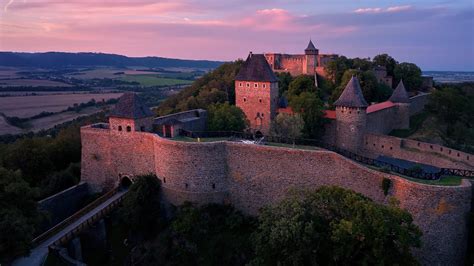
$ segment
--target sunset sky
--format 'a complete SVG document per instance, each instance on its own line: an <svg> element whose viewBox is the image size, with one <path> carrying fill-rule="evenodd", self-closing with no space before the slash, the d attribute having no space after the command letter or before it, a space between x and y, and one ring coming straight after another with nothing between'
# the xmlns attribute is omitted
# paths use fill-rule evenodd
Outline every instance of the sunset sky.
<svg viewBox="0 0 474 266"><path fill-rule="evenodd" d="M250 52L269 52L302 53L310 37L322 53L335 53L353 57L371 57L380 53L389 53L399 61L415 62L424 70L474 70L474 0L434 0L400 1L374 0L276 0L176 0L170 1L128 0L0 0L0 51L25 51L29 52L46 51L93 52L115 53L131 56L157 56L192 59L231 60L244 57Z"/></svg>

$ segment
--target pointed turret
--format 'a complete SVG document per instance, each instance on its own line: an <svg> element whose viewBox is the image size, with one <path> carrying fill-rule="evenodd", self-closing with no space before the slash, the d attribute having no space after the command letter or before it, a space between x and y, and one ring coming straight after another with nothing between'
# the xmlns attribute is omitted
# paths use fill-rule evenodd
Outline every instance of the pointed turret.
<svg viewBox="0 0 474 266"><path fill-rule="evenodd" d="M393 92L391 97L388 100L394 103L409 103L410 101L408 95L408 94L405 88L402 80L400 80L399 84Z"/></svg>
<svg viewBox="0 0 474 266"><path fill-rule="evenodd" d="M305 54L318 54L318 48L317 50L313 43L311 39L310 40L306 49L305 50Z"/></svg>
<svg viewBox="0 0 474 266"><path fill-rule="evenodd" d="M337 101L335 102L335 106L343 107L362 108L366 108L368 105L364 97L357 77L353 76L352 77L350 81L349 81L344 90Z"/></svg>

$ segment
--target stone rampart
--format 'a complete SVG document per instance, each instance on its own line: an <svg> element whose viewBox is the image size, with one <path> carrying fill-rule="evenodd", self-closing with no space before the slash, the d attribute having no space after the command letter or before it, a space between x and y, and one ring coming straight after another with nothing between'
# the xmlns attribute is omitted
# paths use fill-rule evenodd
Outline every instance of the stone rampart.
<svg viewBox="0 0 474 266"><path fill-rule="evenodd" d="M422 93L420 94L410 98L410 116L421 112L425 109L424 108L428 101L429 93Z"/></svg>
<svg viewBox="0 0 474 266"><path fill-rule="evenodd" d="M194 143L178 142L161 138L155 134L136 132L129 135L108 134L107 130L87 127L81 129L83 141L83 180L91 183L94 188L117 182L118 175L122 172L130 174L142 174L154 171L162 183L164 199L175 204L191 201L200 204L212 202L229 203L248 214L257 214L259 209L268 204L272 204L283 198L291 188L315 188L325 185L335 185L350 189L363 194L380 203L386 203L392 195L400 201L400 205L412 214L415 222L423 231L423 247L415 251L420 261L424 264L456 265L462 262L466 248L467 224L467 214L471 207L471 187L469 182L463 182L461 186L447 187L430 186L409 181L400 177L372 170L330 151L310 151L253 145L231 142ZM387 197L380 186L384 178L392 179L392 185ZM94 154L98 156L99 160L94 159Z"/></svg>
<svg viewBox="0 0 474 266"><path fill-rule="evenodd" d="M403 139L384 135L366 134L365 139L364 151L368 152L373 158L379 155L383 155L436 166L442 168L453 168L470 170L474 170L474 158L471 154L466 153L442 146L408 139Z"/></svg>
<svg viewBox="0 0 474 266"><path fill-rule="evenodd" d="M397 107L392 107L383 109L373 112L367 114L367 122L366 126L367 128L367 132L375 133L380 134L387 134L391 132L396 127L395 122L396 124Z"/></svg>

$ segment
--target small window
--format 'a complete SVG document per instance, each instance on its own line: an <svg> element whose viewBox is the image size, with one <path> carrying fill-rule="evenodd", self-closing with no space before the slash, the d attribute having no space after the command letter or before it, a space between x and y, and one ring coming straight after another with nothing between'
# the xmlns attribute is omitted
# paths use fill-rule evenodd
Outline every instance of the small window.
<svg viewBox="0 0 474 266"><path fill-rule="evenodd" d="M214 190L216 187L216 186L213 182L212 187Z"/></svg>
<svg viewBox="0 0 474 266"><path fill-rule="evenodd" d="M266 88L266 84L263 84L262 87L265 88Z"/></svg>
<svg viewBox="0 0 474 266"><path fill-rule="evenodd" d="M185 183L185 188L187 189L189 187L188 183Z"/></svg>
<svg viewBox="0 0 474 266"><path fill-rule="evenodd" d="M390 147L390 150L393 150L393 147Z"/></svg>
<svg viewBox="0 0 474 266"><path fill-rule="evenodd" d="M166 178L163 178L163 183L166 183Z"/></svg>
<svg viewBox="0 0 474 266"><path fill-rule="evenodd" d="M441 153L443 150L442 146L440 149Z"/></svg>
<svg viewBox="0 0 474 266"><path fill-rule="evenodd" d="M122 131L122 126L118 126L118 131Z"/></svg>
<svg viewBox="0 0 474 266"><path fill-rule="evenodd" d="M434 146L430 145L430 149L433 149L433 147Z"/></svg>
<svg viewBox="0 0 474 266"><path fill-rule="evenodd" d="M258 88L258 83L254 83L254 88Z"/></svg>
<svg viewBox="0 0 474 266"><path fill-rule="evenodd" d="M374 142L373 146L375 147L376 145Z"/></svg>
<svg viewBox="0 0 474 266"><path fill-rule="evenodd" d="M239 87L243 87L243 83L241 81L239 84Z"/></svg>
<svg viewBox="0 0 474 266"><path fill-rule="evenodd" d="M259 103L262 103L262 99L259 99Z"/></svg>
<svg viewBox="0 0 474 266"><path fill-rule="evenodd" d="M460 153L457 153L457 157L460 157Z"/></svg>
<svg viewBox="0 0 474 266"><path fill-rule="evenodd" d="M263 114L262 112L261 117L264 117L264 113Z"/></svg>
<svg viewBox="0 0 474 266"><path fill-rule="evenodd" d="M384 145L381 145L382 149L384 148Z"/></svg>
<svg viewBox="0 0 474 266"><path fill-rule="evenodd" d="M250 87L250 83L247 82L246 85L247 89L248 88Z"/></svg>
<svg viewBox="0 0 474 266"><path fill-rule="evenodd" d="M128 131L126 132L131 132L131 126L127 126L126 130Z"/></svg>
<svg viewBox="0 0 474 266"><path fill-rule="evenodd" d="M248 100L244 97L243 100L245 102Z"/></svg>

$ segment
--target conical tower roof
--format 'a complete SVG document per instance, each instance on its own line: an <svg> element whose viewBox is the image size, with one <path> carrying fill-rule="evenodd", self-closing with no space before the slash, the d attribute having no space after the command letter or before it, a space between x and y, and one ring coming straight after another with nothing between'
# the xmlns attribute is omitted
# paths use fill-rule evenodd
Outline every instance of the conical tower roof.
<svg viewBox="0 0 474 266"><path fill-rule="evenodd" d="M391 97L388 100L394 103L409 103L410 101L408 95L408 94L405 88L402 80L400 80L399 84L393 92Z"/></svg>
<svg viewBox="0 0 474 266"><path fill-rule="evenodd" d="M341 95L338 100L334 103L336 106L349 107L360 108L364 108L368 106L368 105L364 97L357 77L353 76L352 77L350 81L349 81Z"/></svg>
<svg viewBox="0 0 474 266"><path fill-rule="evenodd" d="M110 117L117 117L122 118L137 119L154 116L150 109L144 104L137 94L128 92L123 94L119 99L113 111L111 112Z"/></svg>
<svg viewBox="0 0 474 266"><path fill-rule="evenodd" d="M304 50L307 51L313 51L317 50L314 45L311 39L310 40L306 49Z"/></svg>
<svg viewBox="0 0 474 266"><path fill-rule="evenodd" d="M255 54L249 53L249 56L243 64L238 74L236 75L235 80L244 81L271 82L277 82L278 80L263 54Z"/></svg>

